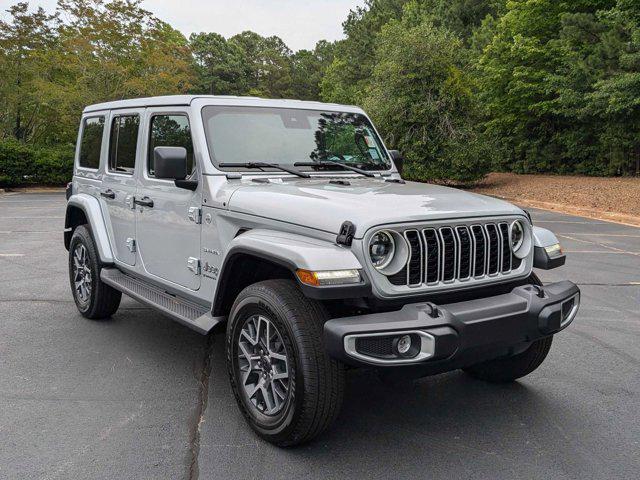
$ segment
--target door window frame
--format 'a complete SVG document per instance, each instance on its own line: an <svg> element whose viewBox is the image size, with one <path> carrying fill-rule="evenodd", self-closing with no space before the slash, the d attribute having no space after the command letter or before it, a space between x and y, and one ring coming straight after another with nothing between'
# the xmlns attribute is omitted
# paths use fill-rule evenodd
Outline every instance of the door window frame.
<svg viewBox="0 0 640 480"><path fill-rule="evenodd" d="M190 110L184 107L151 107L146 110L145 116L144 149L144 165L141 171L141 178L144 183L153 182L169 185L177 189L173 180L167 179L160 179L149 175L149 159L150 153L152 119L156 116L182 116L186 117L189 125L193 152L193 162L194 168L191 177L186 178L198 179L200 184L201 172L201 167L196 152L196 148L193 131L193 123Z"/></svg>
<svg viewBox="0 0 640 480"><path fill-rule="evenodd" d="M139 168L141 145L141 132L144 126L143 119L144 121L143 110L138 109L134 110L112 110L109 119L109 125L107 141L107 146L106 159L104 168L105 174L130 178L134 177ZM129 173L115 171L110 168L111 146L111 136L113 128L113 124L115 119L127 116L138 116L138 131L136 141L136 148L134 164L134 169Z"/></svg>
<svg viewBox="0 0 640 480"><path fill-rule="evenodd" d="M102 166L105 147L105 142L109 140L108 134L107 121L110 117L108 110L101 112L92 112L81 118L75 155L74 165L77 171L83 171L93 173L99 172ZM98 167L94 168L80 165L80 158L82 146L82 141L85 130L85 124L87 120L96 119L102 118L104 120L101 144L100 145L99 160Z"/></svg>

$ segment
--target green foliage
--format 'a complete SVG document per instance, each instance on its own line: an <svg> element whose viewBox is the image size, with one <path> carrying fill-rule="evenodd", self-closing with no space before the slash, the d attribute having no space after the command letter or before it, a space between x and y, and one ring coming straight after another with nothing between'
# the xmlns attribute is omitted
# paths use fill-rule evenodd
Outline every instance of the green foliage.
<svg viewBox="0 0 640 480"><path fill-rule="evenodd" d="M74 149L73 145L65 145L54 147L37 147L12 140L0 141L0 188L34 185L63 185L71 180Z"/></svg>
<svg viewBox="0 0 640 480"><path fill-rule="evenodd" d="M640 173L640 3L636 0L370 0L350 13L343 24L345 39L335 42L320 41L313 50L291 51L281 39L246 31L227 39L215 33L194 33L189 39L141 7L141 0L59 0L56 11L30 10L24 1L7 8L8 19L0 22L0 159L3 183L15 185L36 179L35 164L45 168L46 183L62 182L70 169L71 147L50 148L74 143L80 112L85 105L116 99L188 92L321 100L365 106L371 112L388 144L401 149L408 160L406 173L416 179L474 181L490 168L523 172L544 172L619 175Z"/></svg>
<svg viewBox="0 0 640 480"><path fill-rule="evenodd" d="M608 175L636 173L640 170L640 111L639 107L640 63L639 25L637 20L638 4L627 0L587 0L568 2L549 0L524 0L507 2L507 12L498 21L493 39L488 44L478 61L481 102L486 106L486 129L501 146L500 168L524 172L540 171L597 175Z"/></svg>
<svg viewBox="0 0 640 480"><path fill-rule="evenodd" d="M419 179L452 180L466 182L478 179L486 173L489 165L490 152L475 125L478 119L478 110L471 87L472 81L468 74L462 41L444 28L436 27L427 20L409 28L400 22L392 22L384 27L378 38L377 56L371 84L368 89L365 105L384 133L390 145L404 152L407 160L407 177Z"/></svg>

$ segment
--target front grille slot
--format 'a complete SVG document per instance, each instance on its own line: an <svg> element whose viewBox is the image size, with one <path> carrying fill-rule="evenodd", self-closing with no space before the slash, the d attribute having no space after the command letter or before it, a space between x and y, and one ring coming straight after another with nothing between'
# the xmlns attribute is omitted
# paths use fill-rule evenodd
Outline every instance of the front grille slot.
<svg viewBox="0 0 640 480"><path fill-rule="evenodd" d="M423 252L422 243L418 231L414 230L405 231L405 236L410 248L410 257L408 263L407 280L407 284L411 286L414 285L420 285L422 282Z"/></svg>
<svg viewBox="0 0 640 480"><path fill-rule="evenodd" d="M507 223L500 223L499 227L501 235L502 247L502 266L501 271L504 273L511 271L511 261L512 257L511 253L509 233L509 228Z"/></svg>
<svg viewBox="0 0 640 480"><path fill-rule="evenodd" d="M486 224L485 227L487 233L489 258L488 265L488 275L494 275L498 273L499 267L499 259L501 247L499 237L497 233L497 227L493 224Z"/></svg>
<svg viewBox="0 0 640 480"><path fill-rule="evenodd" d="M459 281L472 282L489 277L507 276L518 273L523 261L513 256L510 249L509 226L507 222L486 223L482 222L477 224L434 227L426 228L422 230L408 229L401 232L409 248L409 262L400 272L387 277L390 283L397 286L435 286Z"/></svg>
<svg viewBox="0 0 640 480"><path fill-rule="evenodd" d="M475 225L471 227L473 235L473 239L475 244L474 257L474 277L481 277L485 275L486 269L486 236L483 228L479 225Z"/></svg>
<svg viewBox="0 0 640 480"><path fill-rule="evenodd" d="M448 227L439 228L440 237L442 244L442 272L441 281L445 282L454 281L456 274L456 258L457 242L452 228Z"/></svg>
<svg viewBox="0 0 640 480"><path fill-rule="evenodd" d="M440 244L438 236L435 229L425 229L423 233L424 242L426 250L426 284L433 284L438 282L440 277L439 275L440 257Z"/></svg>
<svg viewBox="0 0 640 480"><path fill-rule="evenodd" d="M471 268L472 248L471 239L468 228L465 226L458 226L456 229L459 247L458 254L459 252L459 260L458 265L459 269L458 276L460 280L468 279L471 275Z"/></svg>

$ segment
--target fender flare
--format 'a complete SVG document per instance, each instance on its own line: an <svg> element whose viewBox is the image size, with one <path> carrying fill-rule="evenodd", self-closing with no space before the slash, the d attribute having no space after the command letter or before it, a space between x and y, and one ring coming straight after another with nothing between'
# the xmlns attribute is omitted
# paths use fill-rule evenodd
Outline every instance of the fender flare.
<svg viewBox="0 0 640 480"><path fill-rule="evenodd" d="M547 229L542 228L537 226L533 226L532 232L533 230L534 247L547 247L559 243L559 241L554 233Z"/></svg>
<svg viewBox="0 0 640 480"><path fill-rule="evenodd" d="M230 243L225 253L215 290L212 305L216 312L226 294L227 277L231 274L235 260L240 256L252 256L275 264L288 270L296 280L307 297L319 299L353 298L367 296L371 293L371 288L361 263L350 249L330 242L294 234L265 229L254 229L236 236ZM313 287L301 284L294 273L298 268L313 271L355 269L359 269L364 280L361 284L320 287Z"/></svg>
<svg viewBox="0 0 640 480"><path fill-rule="evenodd" d="M547 270L559 267L565 264L567 256L560 251L552 256L549 255L546 248L560 243L554 233L549 230L535 226L533 227L534 255L534 267Z"/></svg>
<svg viewBox="0 0 640 480"><path fill-rule="evenodd" d="M72 195L69 199L67 204L65 218L65 246L68 246L70 239L73 226L71 220L72 207L80 209L84 214L89 224L91 231L101 262L105 264L110 264L114 262L113 255L106 227L103 218L100 203L94 196L81 193Z"/></svg>

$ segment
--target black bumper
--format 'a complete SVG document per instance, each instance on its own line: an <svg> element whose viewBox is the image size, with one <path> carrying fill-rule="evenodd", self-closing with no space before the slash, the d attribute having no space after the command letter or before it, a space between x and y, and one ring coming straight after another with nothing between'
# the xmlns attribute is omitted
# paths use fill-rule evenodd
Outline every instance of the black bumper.
<svg viewBox="0 0 640 480"><path fill-rule="evenodd" d="M579 305L580 289L569 280L543 286L529 285L515 287L510 293L468 301L439 305L428 303L407 304L400 310L396 311L333 319L325 323L324 330L325 343L331 356L354 366L371 365L380 367L419 366L425 368L425 374L436 373L466 366L523 349L533 341L553 334L568 326L575 317ZM415 356L411 358L402 357L397 351L397 338L407 334L411 336L413 345L420 346L419 354L415 349L408 353Z"/></svg>

